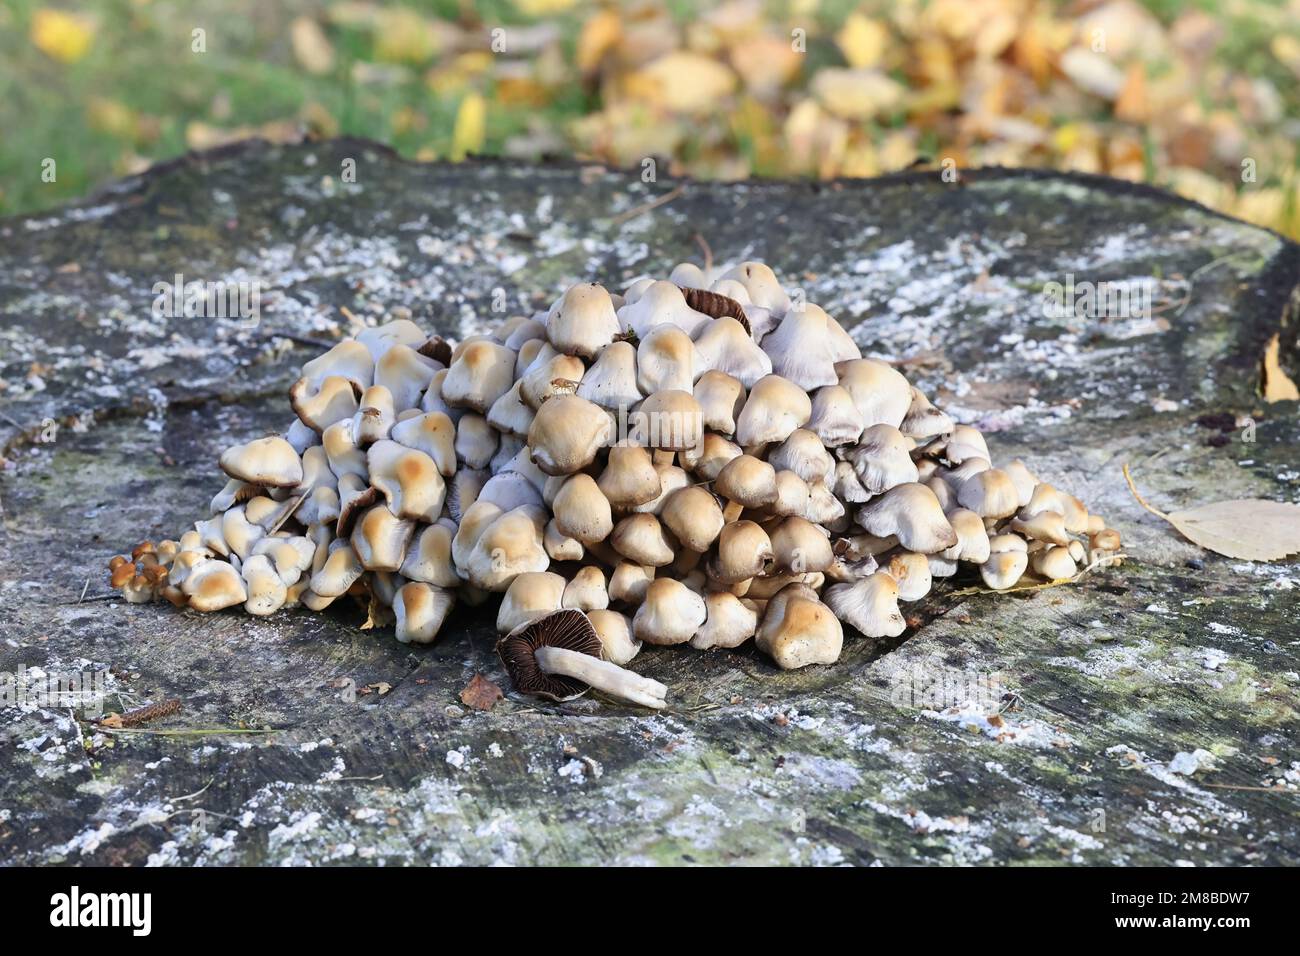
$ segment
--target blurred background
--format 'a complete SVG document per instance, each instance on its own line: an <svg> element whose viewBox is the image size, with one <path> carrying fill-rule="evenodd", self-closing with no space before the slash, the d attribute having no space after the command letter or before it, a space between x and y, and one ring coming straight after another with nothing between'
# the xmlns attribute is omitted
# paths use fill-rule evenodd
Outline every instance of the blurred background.
<svg viewBox="0 0 1300 956"><path fill-rule="evenodd" d="M630 0L618 4L572 0L430 0L408 3L120 0L67 3L0 0L0 215L48 208L164 158L250 136L279 140L348 134L375 138L413 158L458 160L475 153L520 157L571 156L636 167L647 155L670 159L668 172L711 178L870 176L914 165L1025 165L1096 172L1163 185L1208 205L1300 239L1300 0L1079 0L783 0ZM41 175L47 157L58 162L54 182Z"/></svg>

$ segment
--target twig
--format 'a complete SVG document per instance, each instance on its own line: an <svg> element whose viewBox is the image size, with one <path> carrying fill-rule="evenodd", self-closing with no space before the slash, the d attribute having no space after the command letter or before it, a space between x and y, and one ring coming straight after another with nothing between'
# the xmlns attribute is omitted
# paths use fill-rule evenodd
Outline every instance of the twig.
<svg viewBox="0 0 1300 956"><path fill-rule="evenodd" d="M273 729L210 728L190 728L167 730L134 727L126 728L109 727L101 724L99 728L108 733L142 734L165 736L196 736L217 735L272 734L280 731Z"/></svg>
<svg viewBox="0 0 1300 956"><path fill-rule="evenodd" d="M89 587L90 582L90 578L88 577L85 582L82 592L81 592L77 603L80 604L84 599Z"/></svg>
<svg viewBox="0 0 1300 956"><path fill-rule="evenodd" d="M611 217L611 224L620 225L644 213L649 212L678 198L685 192L685 184L680 184L669 192L653 200Z"/></svg>
<svg viewBox="0 0 1300 956"><path fill-rule="evenodd" d="M692 237L702 250L704 261L703 271L707 274L711 269L713 261L713 254L710 246L702 234L698 232Z"/></svg>
<svg viewBox="0 0 1300 956"><path fill-rule="evenodd" d="M316 339L287 332L269 332L259 336L260 339L268 341L276 339L285 339L304 346L325 350L332 348L331 343Z"/></svg>
<svg viewBox="0 0 1300 956"><path fill-rule="evenodd" d="M200 796L208 790L216 778L214 776L199 790L193 793L178 797L170 798L169 802L175 803L182 802L194 799Z"/></svg>
<svg viewBox="0 0 1300 956"><path fill-rule="evenodd" d="M1147 511L1163 519L1168 520L1168 515L1160 510L1155 508L1145 501L1138 491L1133 480L1129 469L1129 465L1126 462L1122 467L1122 473L1135 500Z"/></svg>
<svg viewBox="0 0 1300 956"><path fill-rule="evenodd" d="M1129 557L1121 551L1097 559L1079 570L1071 577L1045 582L996 590L978 587L970 587L952 592L949 597L963 597L984 594L1011 594L1020 592L1044 590L1069 585L1075 583L1085 575L1096 568L1105 566L1116 560Z"/></svg>
<svg viewBox="0 0 1300 956"><path fill-rule="evenodd" d="M1266 787L1242 785L1207 783L1201 783L1202 786L1219 789L1259 792L1289 792L1288 788L1281 786Z"/></svg>

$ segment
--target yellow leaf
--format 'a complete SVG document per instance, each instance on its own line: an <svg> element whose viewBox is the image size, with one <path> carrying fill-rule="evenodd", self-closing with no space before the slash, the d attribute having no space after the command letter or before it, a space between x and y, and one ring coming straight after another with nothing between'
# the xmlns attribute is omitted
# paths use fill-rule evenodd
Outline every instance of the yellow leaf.
<svg viewBox="0 0 1300 956"><path fill-rule="evenodd" d="M41 9L35 12L32 18L30 36L35 46L47 55L64 63L75 63L86 55L94 39L94 24L89 18L57 10Z"/></svg>
<svg viewBox="0 0 1300 956"><path fill-rule="evenodd" d="M836 36L836 41L849 65L855 68L864 68L878 65L883 56L888 39L888 31L884 24L855 11L846 19L842 28Z"/></svg>
<svg viewBox="0 0 1300 956"><path fill-rule="evenodd" d="M844 119L853 120L870 119L899 105L903 95L903 88L888 76L878 70L850 70L835 68L822 69L812 80L811 90L823 106L831 113Z"/></svg>
<svg viewBox="0 0 1300 956"><path fill-rule="evenodd" d="M291 23L290 38L296 61L309 73L318 75L328 73L334 66L334 50L324 32L316 21L309 17L299 16Z"/></svg>
<svg viewBox="0 0 1300 956"><path fill-rule="evenodd" d="M514 0L514 6L522 13L530 17L542 17L564 12L575 6L577 0Z"/></svg>
<svg viewBox="0 0 1300 956"><path fill-rule="evenodd" d="M1281 367L1279 362L1280 334L1274 334L1267 344L1261 363L1261 392L1265 400L1271 402L1300 400L1300 390Z"/></svg>
<svg viewBox="0 0 1300 956"><path fill-rule="evenodd" d="M1138 493L1126 463L1123 473L1135 498L1143 508L1173 525L1185 538L1203 548L1228 557L1254 561L1278 560L1300 552L1300 506L1283 502L1254 499L1237 499L1209 504L1166 514L1148 504Z"/></svg>
<svg viewBox="0 0 1300 956"><path fill-rule="evenodd" d="M463 160L467 154L482 151L486 135L486 102L482 95L470 92L461 102L455 120L450 151L450 158L455 161Z"/></svg>
<svg viewBox="0 0 1300 956"><path fill-rule="evenodd" d="M691 113L704 113L716 108L719 100L731 94L735 88L736 78L729 68L705 56L688 52L678 51L658 58L638 74L636 88L641 96L671 111Z"/></svg>
<svg viewBox="0 0 1300 956"><path fill-rule="evenodd" d="M622 32L621 18L612 10L603 10L590 17L584 24L578 40L575 58L576 65L581 72L586 73L594 71L600 64L606 53L618 43Z"/></svg>

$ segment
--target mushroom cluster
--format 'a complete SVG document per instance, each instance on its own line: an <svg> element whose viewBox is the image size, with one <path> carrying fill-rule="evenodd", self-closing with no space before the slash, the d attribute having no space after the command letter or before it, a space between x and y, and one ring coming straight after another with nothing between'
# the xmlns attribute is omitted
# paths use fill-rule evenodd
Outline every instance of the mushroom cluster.
<svg viewBox="0 0 1300 956"><path fill-rule="evenodd" d="M572 285L545 313L509 319L494 331L451 344L404 319L366 330L304 365L289 394L295 418L285 432L232 447L218 461L229 481L211 502L211 514L174 542L146 543L110 562L112 581L130 602L165 599L205 612L240 604L252 615L300 605L319 611L345 595L358 598L404 642L431 643L457 600L475 606L498 594L499 651L517 681L524 647L533 686L553 695L578 681L627 700L662 707L662 687L623 670L643 644L733 648L751 639L783 669L835 662L841 653L844 622L867 637L898 636L907 627L899 602L917 601L967 563L991 589L1008 589L1027 574L1046 581L1072 577L1082 565L1117 561L1120 537L1076 498L1040 480L1019 459L997 468L979 430L953 421L890 364L867 356L823 308L791 299L769 266L750 260L715 275L693 264L678 265L667 279L640 278L618 295L597 284ZM541 620L563 636L559 645L538 637Z"/></svg>

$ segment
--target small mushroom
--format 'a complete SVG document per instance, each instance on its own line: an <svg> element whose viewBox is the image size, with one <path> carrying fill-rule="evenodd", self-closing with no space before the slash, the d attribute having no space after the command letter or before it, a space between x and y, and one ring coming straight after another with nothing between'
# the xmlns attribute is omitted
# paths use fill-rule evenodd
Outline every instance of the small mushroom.
<svg viewBox="0 0 1300 956"><path fill-rule="evenodd" d="M301 422L318 433L338 421L352 418L357 412L362 392L355 382L339 376L327 376L318 385L305 378L299 379L289 390L291 406Z"/></svg>
<svg viewBox="0 0 1300 956"><path fill-rule="evenodd" d="M303 476L302 462L298 454L284 437L270 436L228 448L219 458L220 467L232 478L252 484L278 488L293 487L301 483Z"/></svg>
<svg viewBox="0 0 1300 956"><path fill-rule="evenodd" d="M561 606L589 612L607 609L609 604L609 595L603 570L594 565L588 565L579 569L564 587Z"/></svg>
<svg viewBox="0 0 1300 956"><path fill-rule="evenodd" d="M205 560L195 565L184 578L180 589L189 599L189 606L200 612L212 612L245 602L248 598L247 588L239 573L233 565L223 561Z"/></svg>
<svg viewBox="0 0 1300 956"><path fill-rule="evenodd" d="M763 508L775 502L777 494L776 471L772 464L750 455L742 455L732 460L721 469L713 483L714 491L721 496L746 508Z"/></svg>
<svg viewBox="0 0 1300 956"><path fill-rule="evenodd" d="M644 600L633 617L633 635L645 643L656 645L672 645L688 642L705 623L707 612L704 599L680 581L670 578L657 578L650 582Z"/></svg>
<svg viewBox="0 0 1300 956"><path fill-rule="evenodd" d="M262 553L250 557L243 563L241 574L247 590L247 598L244 604L245 611L253 615L262 616L269 615L283 606L287 598L287 587L281 575L275 568L268 557Z"/></svg>
<svg viewBox="0 0 1300 956"><path fill-rule="evenodd" d="M610 447L607 461L597 483L601 492L612 506L619 508L628 508L644 504L658 498L662 490L661 480L648 450L638 445L628 444L618 444Z"/></svg>
<svg viewBox="0 0 1300 956"><path fill-rule="evenodd" d="M577 473L567 478L556 495L551 507L557 529L565 535L587 545L604 541L609 537L614 527L610 502L602 492L596 481L589 474Z"/></svg>
<svg viewBox="0 0 1300 956"><path fill-rule="evenodd" d="M697 449L701 445L704 427L702 409L689 391L668 389L655 392L642 401L632 414L634 425L626 439L646 447L675 452Z"/></svg>
<svg viewBox="0 0 1300 956"><path fill-rule="evenodd" d="M885 362L865 358L846 361L837 365L838 381L850 394L864 421L864 428L881 423L897 428L902 424L912 404L911 386L903 375Z"/></svg>
<svg viewBox="0 0 1300 956"><path fill-rule="evenodd" d="M523 624L498 642L497 651L517 691L558 701L573 700L591 687L614 698L655 709L666 707L667 688L661 683L641 677L609 661L601 660L602 644L587 616L580 611L564 609Z"/></svg>
<svg viewBox="0 0 1300 956"><path fill-rule="evenodd" d="M732 648L739 646L755 635L758 623L758 615L752 602L747 602L727 591L713 591L705 594L706 620L689 642L695 649Z"/></svg>
<svg viewBox="0 0 1300 956"><path fill-rule="evenodd" d="M900 426L901 433L909 438L921 441L951 432L955 428L951 418L936 408L920 390L912 386L911 391L911 403L904 419Z"/></svg>
<svg viewBox="0 0 1300 956"><path fill-rule="evenodd" d="M1050 545L1032 554L1031 565L1035 573L1051 581L1063 580L1073 577L1077 571L1075 561L1070 555L1068 547Z"/></svg>
<svg viewBox="0 0 1300 956"><path fill-rule="evenodd" d="M450 406L466 408L484 414L500 396L510 390L514 382L515 353L507 347L489 341L479 340L463 345L461 352L453 361L442 381L441 392L443 400Z"/></svg>
<svg viewBox="0 0 1300 956"><path fill-rule="evenodd" d="M768 574L773 569L774 551L771 540L766 531L757 523L747 520L738 520L725 525L718 538L715 554L709 565L709 573L712 578L724 584L734 584L747 579Z"/></svg>
<svg viewBox="0 0 1300 956"><path fill-rule="evenodd" d="M574 395L558 395L542 404L529 428L528 443L533 461L548 475L571 474L591 464L599 450L609 442L612 422L606 412L598 406Z"/></svg>
<svg viewBox="0 0 1300 956"><path fill-rule="evenodd" d="M675 326L666 324L650 329L640 341L636 349L637 384L639 391L647 396L662 390L673 390L691 393L696 376L695 345L687 334Z"/></svg>
<svg viewBox="0 0 1300 956"><path fill-rule="evenodd" d="M449 478L457 473L457 455L456 450L457 426L444 412L427 412L399 421L393 426L389 437L403 446L423 452L433 460L444 478Z"/></svg>
<svg viewBox="0 0 1300 956"><path fill-rule="evenodd" d="M478 537L465 561L457 563L465 572L471 584L488 591L504 591L517 574L533 571L546 571L549 565L549 557L545 552L543 538L547 519L545 509L528 504L500 515L486 527ZM475 503L490 507L496 507L488 503Z"/></svg>
<svg viewBox="0 0 1300 956"><path fill-rule="evenodd" d="M792 382L807 392L826 386L837 385L839 381L835 366L836 359L828 326L837 324L820 307L806 303L803 308L788 310L778 326L762 340L762 348L771 358L772 372Z"/></svg>
<svg viewBox="0 0 1300 956"><path fill-rule="evenodd" d="M720 275L720 280L734 280L744 287L749 299L753 304L770 310L777 316L783 315L790 307L790 298L782 288L773 271L768 265L758 261L744 261ZM723 291L715 287L715 291Z"/></svg>
<svg viewBox="0 0 1300 956"><path fill-rule="evenodd" d="M826 447L831 448L856 444L864 431L864 421L849 391L836 383L818 389L813 397L811 417L807 427L818 436Z"/></svg>
<svg viewBox="0 0 1300 956"><path fill-rule="evenodd" d="M704 326L694 342L699 373L709 370L727 374L736 380L746 389L765 376L773 373L772 359L754 339L741 323L730 317L721 317Z"/></svg>
<svg viewBox="0 0 1300 956"><path fill-rule="evenodd" d="M770 530L769 534L774 557L774 569L797 573L823 572L834 563L834 556L829 538L821 527L800 516L790 516L783 519Z"/></svg>
<svg viewBox="0 0 1300 956"><path fill-rule="evenodd" d="M917 601L925 597L931 591L932 579L928 556L906 551L899 551L890 556L885 568L898 584L898 599L904 601Z"/></svg>
<svg viewBox="0 0 1300 956"><path fill-rule="evenodd" d="M602 350L582 377L576 393L580 397L608 410L630 409L642 400L644 394L638 386L637 349L627 341L617 341Z"/></svg>
<svg viewBox="0 0 1300 956"><path fill-rule="evenodd" d="M894 637L902 634L907 624L898 606L899 584L888 572L881 570L854 582L831 585L824 594L826 603L838 617L867 637Z"/></svg>
<svg viewBox="0 0 1300 956"><path fill-rule="evenodd" d="M1018 492L1009 475L1000 469L988 468L961 482L957 489L957 501L962 507L973 511L983 518L1001 519L1014 514L1018 506Z"/></svg>
<svg viewBox="0 0 1300 956"><path fill-rule="evenodd" d="M895 535L905 549L924 554L939 552L957 543L957 536L947 520L933 491L920 483L908 483L895 486L861 507L856 515L863 530L879 537Z"/></svg>
<svg viewBox="0 0 1300 956"><path fill-rule="evenodd" d="M818 599L817 593L807 585L795 583L786 586L768 601L762 623L755 636L757 646L771 657L781 669L795 669L814 664L830 664L839 659L843 643L843 631L840 622L832 611Z"/></svg>
<svg viewBox="0 0 1300 956"><path fill-rule="evenodd" d="M433 522L440 516L445 499L446 488L441 473L432 458L420 451L408 448L386 438L373 444L366 455L371 483L386 499L390 510L399 518L416 521Z"/></svg>
<svg viewBox="0 0 1300 956"><path fill-rule="evenodd" d="M663 526L655 515L647 513L636 513L628 516L619 521L610 537L610 543L617 553L640 566L662 567L672 562L675 556L673 546L664 533Z"/></svg>
<svg viewBox="0 0 1300 956"><path fill-rule="evenodd" d="M1013 534L1000 534L990 538L990 556L980 567L982 580L991 590L1003 590L1012 586L1021 578L1028 566L1027 548L1024 540Z"/></svg>
<svg viewBox="0 0 1300 956"><path fill-rule="evenodd" d="M617 611L597 609L586 612L588 618L602 645L602 656L611 663L621 666L626 664L638 654L643 644L632 636L631 621L627 616Z"/></svg>
<svg viewBox="0 0 1300 956"><path fill-rule="evenodd" d="M456 591L436 587L427 583L414 581L404 584L395 594L392 606L395 617L395 637L400 643L428 644L434 641L456 601Z"/></svg>
<svg viewBox="0 0 1300 956"><path fill-rule="evenodd" d="M737 422L736 439L741 446L748 449L762 446L769 443L784 441L792 432L808 423L812 413L812 405L806 391L783 377L773 374L759 379L752 387Z"/></svg>
<svg viewBox="0 0 1300 956"><path fill-rule="evenodd" d="M653 328L663 325L673 325L692 337L711 321L709 317L696 311L689 306L681 289L671 282L658 279L645 286L635 300L623 306L618 312L618 320L624 330L632 332L639 339L644 339Z"/></svg>
<svg viewBox="0 0 1300 956"><path fill-rule="evenodd" d="M498 431L510 435L525 437L536 412L524 399L521 392L524 380L520 379L511 388L493 403L486 417L486 422Z"/></svg>
<svg viewBox="0 0 1300 956"><path fill-rule="evenodd" d="M398 571L404 561L415 527L414 521L402 519L384 504L378 503L365 510L356 521L349 539L359 561L366 570L392 572ZM323 593L317 588L313 586L317 593Z"/></svg>
<svg viewBox="0 0 1300 956"><path fill-rule="evenodd" d="M609 292L598 284L583 283L570 287L558 301L553 304L546 318L547 338L555 349L567 355L576 355L589 359L595 357L602 349L611 344L620 331L620 325Z"/></svg>
<svg viewBox="0 0 1300 956"><path fill-rule="evenodd" d="M642 603L650 582L655 579L656 567L647 565L640 565L628 560L622 560L615 564L610 576L608 589L611 600L631 606L636 606Z"/></svg>
<svg viewBox="0 0 1300 956"><path fill-rule="evenodd" d="M399 343L390 346L376 362L374 385L385 388L391 395L395 412L418 407L422 396L435 373L443 368L443 364L421 354L408 345Z"/></svg>
<svg viewBox="0 0 1300 956"><path fill-rule="evenodd" d="M826 481L833 476L835 461L827 451L820 438L812 431L801 428L795 430L775 448L769 451L767 459L775 469L791 471L810 484Z"/></svg>
<svg viewBox="0 0 1300 956"><path fill-rule="evenodd" d="M496 628L499 634L507 634L522 624L560 609L567 580L561 575L551 571L538 572L526 572L516 576L504 593L497 615Z"/></svg>
<svg viewBox="0 0 1300 956"><path fill-rule="evenodd" d="M667 499L660 516L663 523L684 547L693 552L702 553L708 550L720 533L724 525L724 518L722 510L713 494L698 485L676 489Z"/></svg>
<svg viewBox="0 0 1300 956"><path fill-rule="evenodd" d="M723 371L711 370L705 372L695 383L693 395L700 407L704 427L725 435L733 434L736 428L735 421L742 408L747 394L745 388L739 380Z"/></svg>

